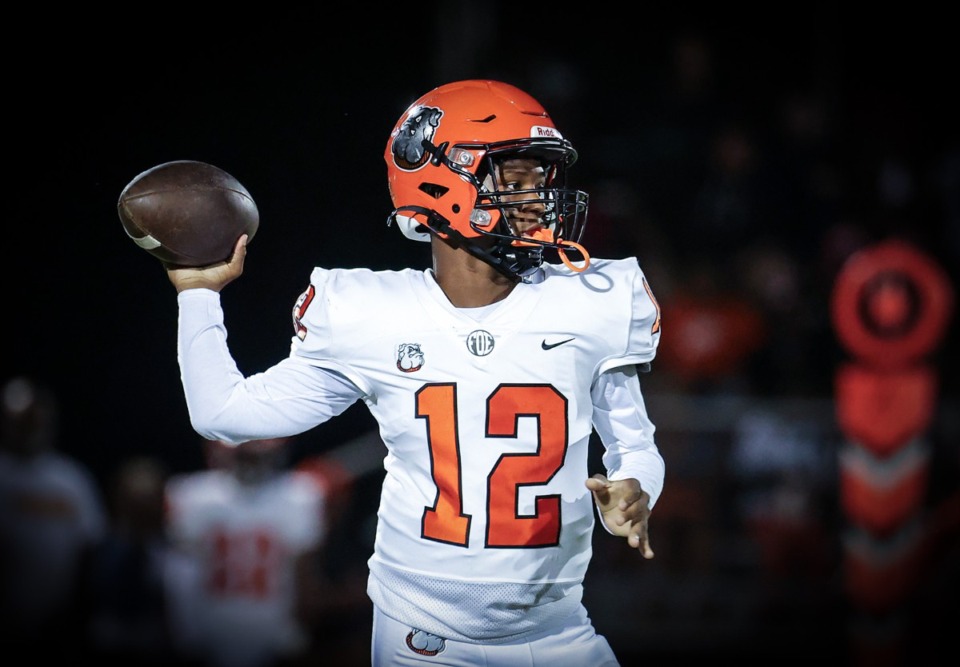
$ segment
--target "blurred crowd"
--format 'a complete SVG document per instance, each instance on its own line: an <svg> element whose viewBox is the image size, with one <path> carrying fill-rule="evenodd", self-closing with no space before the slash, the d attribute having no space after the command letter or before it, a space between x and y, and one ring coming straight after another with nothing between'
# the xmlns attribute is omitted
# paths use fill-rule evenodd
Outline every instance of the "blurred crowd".
<svg viewBox="0 0 960 667"><path fill-rule="evenodd" d="M844 91L840 72L811 67L800 75L778 70L764 78L762 87L716 53L706 30L676 33L660 67L638 81L644 92L642 105L629 106L630 122L597 124L594 117L572 117L582 163L578 178L590 180L589 248L598 256L638 256L672 325L660 348L658 377L684 391L723 390L770 396L822 396L830 394L833 371L844 352L837 347L828 306L838 271L854 252L889 238L903 239L931 256L956 281L960 271L960 144L939 129L920 98L909 116L893 111L908 91L887 90L880 99ZM573 68L554 78L568 89L547 98L547 107L564 109L578 96L622 113L622 88L584 81ZM942 360L956 369L957 350L944 346ZM874 127L878 115L888 124L905 123L907 128ZM945 377L947 393L958 393L952 377ZM754 79L764 65L750 61ZM797 54L814 62L823 54Z"/></svg>
<svg viewBox="0 0 960 667"><path fill-rule="evenodd" d="M328 554L328 542L350 540L338 536L352 474L331 459L307 457L292 465L288 440L259 440L233 447L218 441L197 441L207 457L204 469L172 474L160 459L135 455L121 463L104 489L84 464L58 448L59 399L47 387L27 377L13 378L2 387L2 445L0 455L0 620L4 643L27 663L54 659L76 661L95 660L97 664L217 667L264 667L322 663L363 664L368 654L365 560L337 564Z"/></svg>

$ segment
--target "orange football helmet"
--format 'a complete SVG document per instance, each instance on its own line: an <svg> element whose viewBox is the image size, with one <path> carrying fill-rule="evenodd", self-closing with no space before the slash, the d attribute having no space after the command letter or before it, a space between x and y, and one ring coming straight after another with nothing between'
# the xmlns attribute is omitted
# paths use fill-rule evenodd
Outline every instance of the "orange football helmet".
<svg viewBox="0 0 960 667"><path fill-rule="evenodd" d="M442 85L420 97L406 110L391 132L384 155L387 166L389 191L395 208L388 217L388 225L395 221L406 237L427 242L433 234L442 238L455 237L466 249L507 275L522 278L529 276L542 264L544 248L556 249L566 264L579 272L589 263L589 256L579 243L585 227L588 208L588 194L565 187L566 170L578 157L570 142L564 139L541 104L530 95L509 84L490 80L467 80ZM498 182L496 164L507 158L534 158L541 161L546 178L543 188L511 191ZM545 205L540 227L534 235L521 235L510 226L506 210L528 203ZM571 248L583 256L584 265L574 267L565 254ZM483 237L494 239L492 243L477 243Z"/></svg>

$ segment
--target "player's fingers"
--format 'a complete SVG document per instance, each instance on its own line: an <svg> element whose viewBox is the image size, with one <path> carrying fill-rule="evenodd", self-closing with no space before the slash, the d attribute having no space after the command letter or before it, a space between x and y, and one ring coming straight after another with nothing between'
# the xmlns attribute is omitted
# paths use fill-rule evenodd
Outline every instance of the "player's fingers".
<svg viewBox="0 0 960 667"><path fill-rule="evenodd" d="M235 245L233 254L232 254L230 262L233 263L238 261L242 264L246 254L248 238L248 234L243 234L237 241Z"/></svg>
<svg viewBox="0 0 960 667"><path fill-rule="evenodd" d="M608 490L611 484L605 476L601 474L595 474L586 480L586 487L592 491L599 491Z"/></svg>
<svg viewBox="0 0 960 667"><path fill-rule="evenodd" d="M604 475L600 474L596 474L585 481L585 485L593 493L598 503L605 504L610 501L610 495L609 491L610 483Z"/></svg>
<svg viewBox="0 0 960 667"><path fill-rule="evenodd" d="M636 507L645 497L645 493L639 485L638 482L634 490L632 481L624 481L624 484L630 484L629 489L619 503L620 510L626 511L632 507Z"/></svg>
<svg viewBox="0 0 960 667"><path fill-rule="evenodd" d="M650 560L654 558L655 554L650 545L649 540L644 540L643 545L641 549L641 554L645 559Z"/></svg>
<svg viewBox="0 0 960 667"><path fill-rule="evenodd" d="M242 275L244 266L245 258L247 250L247 244L248 236L244 233L238 240L234 247L234 251L227 264L229 280L232 280Z"/></svg>
<svg viewBox="0 0 960 667"><path fill-rule="evenodd" d="M639 549L642 555L646 559L651 559L655 556L650 544L648 528L647 522L645 521L639 524L634 532L628 538L631 545Z"/></svg>

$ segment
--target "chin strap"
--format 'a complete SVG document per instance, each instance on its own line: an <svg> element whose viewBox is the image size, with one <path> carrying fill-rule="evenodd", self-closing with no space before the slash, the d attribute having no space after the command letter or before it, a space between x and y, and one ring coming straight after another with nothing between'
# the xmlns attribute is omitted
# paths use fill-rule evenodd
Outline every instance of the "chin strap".
<svg viewBox="0 0 960 667"><path fill-rule="evenodd" d="M457 230L452 228L449 222L442 216L433 210L417 206L408 206L393 211L388 218L387 222L388 226L394 222L401 210L411 213L411 217L418 215L423 216L423 221L419 223L422 228L430 233L443 239L453 239L470 254L489 264L502 274L510 278L519 278L524 279L524 275L511 269L516 264L508 264L505 258L495 253L496 246L491 250L481 247L471 239L466 237Z"/></svg>
<svg viewBox="0 0 960 667"><path fill-rule="evenodd" d="M423 228L442 238L452 238L469 253L487 263L504 275L511 278L518 278L525 281L542 264L542 259L534 264L517 259L512 260L504 255L512 247L528 247L532 250L549 246L543 243L526 243L515 241L510 244L496 244L489 249L482 247L452 227L444 217L429 208L409 206L402 209L423 216L425 220L420 223ZM554 245L562 262L571 270L578 273L586 270L590 264L590 255L581 244L557 238ZM569 247L583 256L582 265L576 265L567 256L564 247ZM393 222L401 209L396 209L389 215L387 222L388 226ZM530 238L547 241L547 237L540 238L535 235ZM551 238L553 233L547 232Z"/></svg>
<svg viewBox="0 0 960 667"><path fill-rule="evenodd" d="M575 242L558 239L557 241L558 245L563 246L571 247L582 255L583 259L583 264L579 266L575 265L572 261L568 259L566 253L562 247L557 248L558 255L564 264L574 272L581 272L587 269L590 264L590 255L583 246Z"/></svg>
<svg viewBox="0 0 960 667"><path fill-rule="evenodd" d="M552 247L556 249L561 260L567 267L576 272L582 272L590 266L590 256L584 247L578 243L558 238L554 239L554 233L546 227L524 234L523 238L513 241L511 245L515 247ZM571 248L579 253L582 257L583 265L577 266L566 256L565 247ZM527 242L523 239L532 239ZM530 241L538 241L538 243Z"/></svg>
<svg viewBox="0 0 960 667"><path fill-rule="evenodd" d="M522 273L511 269L510 266L515 266L515 263L509 266L504 258L489 250L479 246L470 239L465 238L458 232L452 232L452 234L458 237L462 246L472 255L484 261L493 267L502 274L510 278L523 280L539 266L531 266L529 271Z"/></svg>

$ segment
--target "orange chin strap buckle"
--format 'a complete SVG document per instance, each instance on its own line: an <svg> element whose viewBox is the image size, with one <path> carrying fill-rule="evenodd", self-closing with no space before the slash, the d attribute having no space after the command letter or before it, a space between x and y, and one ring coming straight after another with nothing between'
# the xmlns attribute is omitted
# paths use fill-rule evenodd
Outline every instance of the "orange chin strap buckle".
<svg viewBox="0 0 960 667"><path fill-rule="evenodd" d="M590 256L584 247L578 243L561 239L557 239L557 243L562 246L568 246L574 249L582 255L583 259L582 265L578 266L573 263L567 256L562 248L557 249L558 254L563 263L574 272L581 272L587 269L590 263Z"/></svg>
<svg viewBox="0 0 960 667"><path fill-rule="evenodd" d="M590 263L590 256L584 247L578 243L558 238L554 241L554 234L552 230L545 228L541 228L524 234L524 238L528 238L548 243L555 243L561 246L567 246L573 248L583 256L583 264L580 266L575 265L567 256L562 247L557 249L560 258L567 267L576 272L581 272L587 269ZM541 244L526 242L519 240L513 240L512 245L516 247L521 247L526 246L531 247Z"/></svg>

